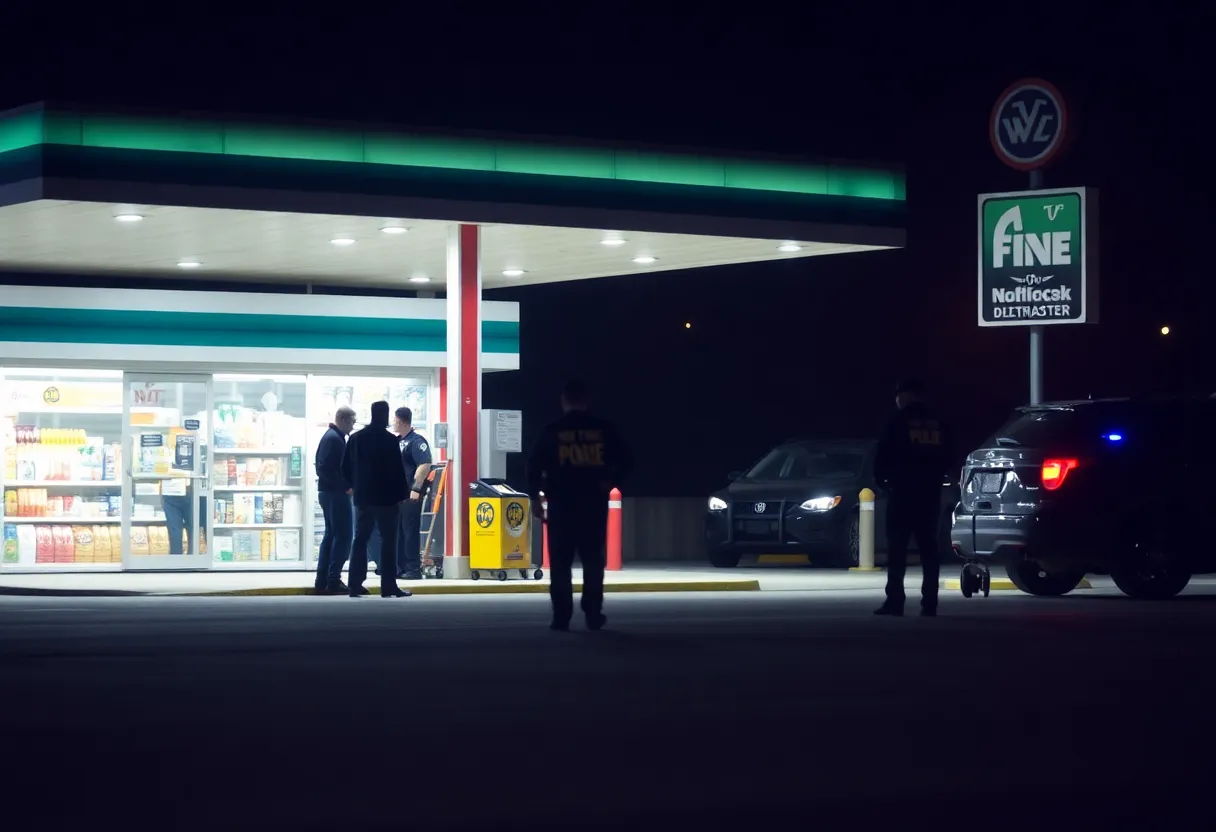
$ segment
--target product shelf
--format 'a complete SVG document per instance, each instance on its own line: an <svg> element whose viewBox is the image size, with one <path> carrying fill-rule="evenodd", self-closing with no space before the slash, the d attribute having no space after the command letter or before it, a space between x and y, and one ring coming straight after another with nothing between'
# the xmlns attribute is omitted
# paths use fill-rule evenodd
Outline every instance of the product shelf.
<svg viewBox="0 0 1216 832"><path fill-rule="evenodd" d="M5 488L38 488L61 487L73 487L120 488L122 484L120 480L21 480L9 481L5 480L3 484Z"/></svg>
<svg viewBox="0 0 1216 832"><path fill-rule="evenodd" d="M215 456L226 455L252 455L275 456L290 456L294 451L290 448L283 449L255 448L233 448L213 447L213 452Z"/></svg>
<svg viewBox="0 0 1216 832"><path fill-rule="evenodd" d="M302 529L304 524L268 523L225 524L213 524L213 529Z"/></svg>
<svg viewBox="0 0 1216 832"><path fill-rule="evenodd" d="M120 517L63 516L41 516L37 517L19 516L5 516L2 522L17 524L60 525L82 525L105 524L116 524L122 522ZM137 521L141 522L155 522L153 521Z"/></svg>
<svg viewBox="0 0 1216 832"><path fill-rule="evenodd" d="M299 492L303 490L303 486L271 485L240 485L236 486L216 485L211 489L216 492L283 492L287 493L294 492Z"/></svg>

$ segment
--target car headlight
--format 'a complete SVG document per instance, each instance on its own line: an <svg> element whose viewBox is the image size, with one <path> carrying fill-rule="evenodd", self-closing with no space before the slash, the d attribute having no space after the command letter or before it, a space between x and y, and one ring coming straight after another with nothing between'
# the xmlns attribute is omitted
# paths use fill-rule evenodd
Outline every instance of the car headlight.
<svg viewBox="0 0 1216 832"><path fill-rule="evenodd" d="M712 512L716 512L725 511L728 507L725 501L717 497L710 497L708 501L708 509Z"/></svg>
<svg viewBox="0 0 1216 832"><path fill-rule="evenodd" d="M841 496L831 496L829 497L820 497L809 499L802 503L800 508L807 511L818 512L826 512L836 507L841 501Z"/></svg>

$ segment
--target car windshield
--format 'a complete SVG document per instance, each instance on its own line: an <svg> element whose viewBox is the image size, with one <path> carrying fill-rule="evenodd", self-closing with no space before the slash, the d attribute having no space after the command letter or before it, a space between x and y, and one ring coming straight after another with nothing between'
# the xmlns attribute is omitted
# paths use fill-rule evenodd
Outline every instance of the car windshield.
<svg viewBox="0 0 1216 832"><path fill-rule="evenodd" d="M747 472L746 478L753 480L792 480L854 478L860 475L865 461L865 453L859 449L842 449L810 443L796 443L779 447L771 451Z"/></svg>

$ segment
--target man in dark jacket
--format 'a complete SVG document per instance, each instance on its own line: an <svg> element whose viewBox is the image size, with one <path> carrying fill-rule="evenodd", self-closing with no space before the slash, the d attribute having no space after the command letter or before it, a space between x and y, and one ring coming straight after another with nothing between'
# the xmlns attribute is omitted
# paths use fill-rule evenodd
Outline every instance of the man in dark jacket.
<svg viewBox="0 0 1216 832"><path fill-rule="evenodd" d="M877 448L875 463L876 478L888 491L887 514L888 570L885 602L875 614L901 616L904 610L905 598L904 581L906 570L909 538L915 538L922 565L922 616L936 616L939 578L938 532L942 514L942 489L952 457L952 438L949 430L924 400L923 384L913 379L898 384L896 391L897 413L888 426Z"/></svg>
<svg viewBox="0 0 1216 832"><path fill-rule="evenodd" d="M337 410L334 419L321 439L316 452L315 465L318 481L318 498L323 514L325 531L320 545L315 583L317 593L334 594L348 591L341 579L341 573L350 553L354 523L351 485L342 471L347 438L355 425L356 413L352 408L343 406Z"/></svg>
<svg viewBox="0 0 1216 832"><path fill-rule="evenodd" d="M548 505L547 522L550 562L552 618L551 629L565 632L573 615L572 566L577 554L583 568L583 590L581 604L589 630L600 630L607 621L602 611L605 564L605 544L609 493L631 470L632 460L613 424L588 412L588 393L580 382L570 382L562 395L563 417L545 427L528 461L529 492L534 513L541 513L541 491Z"/></svg>
<svg viewBox="0 0 1216 832"><path fill-rule="evenodd" d="M371 406L371 423L348 439L342 466L343 474L353 487L353 500L356 512L355 529L349 572L349 596L356 597L369 594L363 584L367 574L367 547L374 527L381 538L381 597L408 597L411 593L397 587L396 552L400 504L407 498L408 488L400 454L398 438L388 431L389 404L381 400Z"/></svg>

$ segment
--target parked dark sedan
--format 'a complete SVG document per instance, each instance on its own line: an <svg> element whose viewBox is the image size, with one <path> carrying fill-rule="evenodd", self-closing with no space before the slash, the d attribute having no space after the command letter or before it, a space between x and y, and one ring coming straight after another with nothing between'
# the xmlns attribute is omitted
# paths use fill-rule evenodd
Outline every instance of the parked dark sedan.
<svg viewBox="0 0 1216 832"><path fill-rule="evenodd" d="M747 471L731 475L732 484L709 498L705 528L708 558L716 568L736 567L743 557L768 554L800 554L820 565L848 567L859 563L859 494L864 487L876 491L875 553L887 552L885 529L886 497L874 480L873 469L876 442L864 440L802 440L790 441L770 451ZM958 487L952 483L943 486L942 552L949 551L949 516L958 498Z"/></svg>

